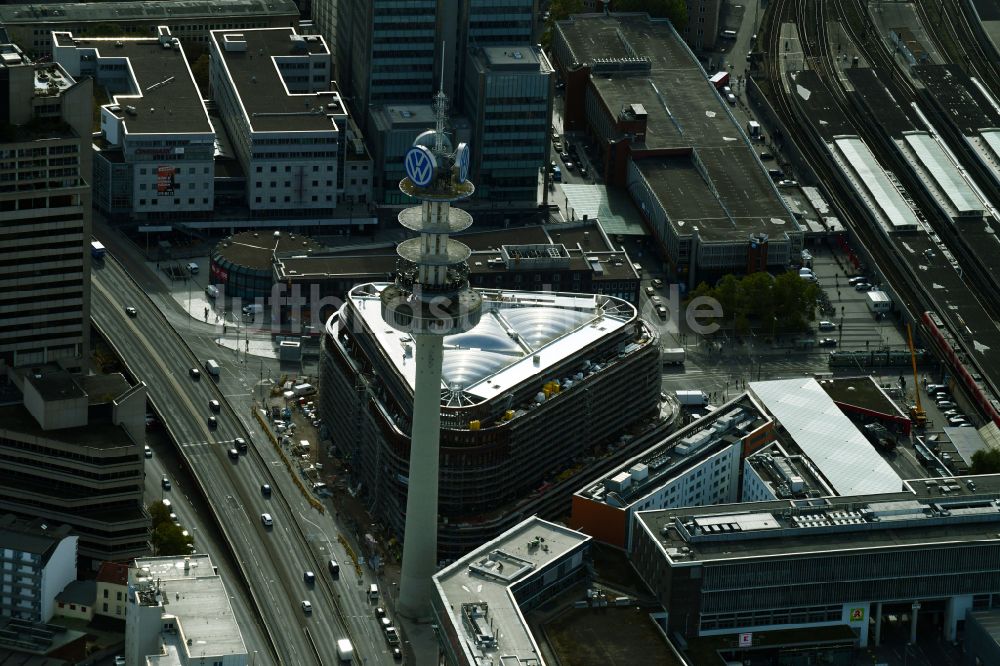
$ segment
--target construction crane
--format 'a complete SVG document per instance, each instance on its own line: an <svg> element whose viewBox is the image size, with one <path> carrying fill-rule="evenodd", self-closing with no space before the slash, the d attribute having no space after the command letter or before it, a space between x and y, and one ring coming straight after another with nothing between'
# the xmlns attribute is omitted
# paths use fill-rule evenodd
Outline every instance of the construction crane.
<svg viewBox="0 0 1000 666"><path fill-rule="evenodd" d="M912 366L914 385L914 392L916 400L916 404L910 408L909 413L910 418L918 428L922 428L926 427L927 421L926 413L922 407L919 391L920 389L918 378L915 350L913 343L911 326L908 322L907 327L907 334Z"/></svg>

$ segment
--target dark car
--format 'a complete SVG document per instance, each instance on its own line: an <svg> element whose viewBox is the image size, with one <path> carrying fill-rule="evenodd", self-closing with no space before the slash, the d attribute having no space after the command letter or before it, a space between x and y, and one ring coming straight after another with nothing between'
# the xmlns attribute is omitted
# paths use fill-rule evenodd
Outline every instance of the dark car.
<svg viewBox="0 0 1000 666"><path fill-rule="evenodd" d="M270 484L261 484L261 491L263 498L270 498L272 494L272 490Z"/></svg>
<svg viewBox="0 0 1000 666"><path fill-rule="evenodd" d="M374 612L376 617L377 618L381 619L386 617L386 612L385 608L380 606L381 607L376 607Z"/></svg>
<svg viewBox="0 0 1000 666"><path fill-rule="evenodd" d="M197 368L191 368L189 371L190 376L194 379L200 379L200 370Z"/></svg>
<svg viewBox="0 0 1000 666"><path fill-rule="evenodd" d="M247 443L245 439L241 437L234 438L234 445L241 454L247 452L248 448Z"/></svg>
<svg viewBox="0 0 1000 666"><path fill-rule="evenodd" d="M124 309L126 313L129 317L133 318L137 316L137 311L135 307L130 306L126 306Z"/></svg>
<svg viewBox="0 0 1000 666"><path fill-rule="evenodd" d="M216 429L218 425L217 418L214 416L210 416L207 420L208 425L210 429Z"/></svg>
<svg viewBox="0 0 1000 666"><path fill-rule="evenodd" d="M161 479L161 486L163 490L171 490L171 482L167 476L163 476Z"/></svg>
<svg viewBox="0 0 1000 666"><path fill-rule="evenodd" d="M825 338L819 341L819 345L823 347L835 347L837 344L837 340L833 338Z"/></svg>
<svg viewBox="0 0 1000 666"><path fill-rule="evenodd" d="M212 412L216 413L220 412L221 406L218 400L213 399L209 401L209 406Z"/></svg>
<svg viewBox="0 0 1000 666"><path fill-rule="evenodd" d="M227 453L228 457L233 460L239 460L239 455L238 451L234 448L230 448Z"/></svg>

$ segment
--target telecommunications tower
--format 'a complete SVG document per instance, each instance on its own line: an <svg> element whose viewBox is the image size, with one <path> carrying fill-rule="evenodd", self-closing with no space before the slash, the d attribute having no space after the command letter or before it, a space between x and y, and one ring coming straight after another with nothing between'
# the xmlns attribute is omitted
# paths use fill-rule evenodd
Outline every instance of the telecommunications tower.
<svg viewBox="0 0 1000 666"><path fill-rule="evenodd" d="M400 181L400 191L422 202L399 213L400 225L420 234L399 244L395 282L381 291L381 315L388 325L413 337L415 349L415 375L403 557L398 610L402 615L419 620L429 618L432 580L437 568L438 487L443 345L444 336L468 331L479 323L483 298L469 286L467 261L472 251L464 244L448 237L471 226L471 215L450 205L471 196L475 188L467 179L470 161L469 147L461 142L454 149L445 131L448 98L441 89L435 97L436 127L419 135L405 156L406 177Z"/></svg>

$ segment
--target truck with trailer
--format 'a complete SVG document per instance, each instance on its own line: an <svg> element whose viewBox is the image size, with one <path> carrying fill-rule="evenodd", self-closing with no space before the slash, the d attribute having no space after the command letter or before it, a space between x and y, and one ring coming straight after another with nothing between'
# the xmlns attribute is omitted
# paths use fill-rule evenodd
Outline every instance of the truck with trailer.
<svg viewBox="0 0 1000 666"><path fill-rule="evenodd" d="M883 315L889 312L892 307L892 302L888 295L883 291L868 291L866 294L866 303L869 310L875 315Z"/></svg>
<svg viewBox="0 0 1000 666"><path fill-rule="evenodd" d="M345 638L337 640L337 649L338 657L342 663L351 663L353 660L353 647L351 641Z"/></svg>
<svg viewBox="0 0 1000 666"><path fill-rule="evenodd" d="M698 406L705 406L708 402L708 396L704 391L698 390L677 390L675 392L678 402L683 406L693 407Z"/></svg>
<svg viewBox="0 0 1000 666"><path fill-rule="evenodd" d="M685 361L685 357L686 353L684 348L661 348L661 361L663 365L683 365Z"/></svg>

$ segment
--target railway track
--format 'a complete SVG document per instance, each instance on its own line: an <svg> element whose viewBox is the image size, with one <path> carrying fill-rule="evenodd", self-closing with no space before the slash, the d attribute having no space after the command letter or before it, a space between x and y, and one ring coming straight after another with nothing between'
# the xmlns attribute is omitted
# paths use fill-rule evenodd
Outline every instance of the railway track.
<svg viewBox="0 0 1000 666"><path fill-rule="evenodd" d="M950 220L943 219L934 201L913 175L909 167L895 151L878 150L883 138L883 130L861 114L851 101L841 81L830 45L828 30L831 21L838 21L868 63L882 74L882 79L893 96L918 127L921 123L909 105L919 99L916 88L897 64L893 54L880 39L863 0L785 0L772 5L773 12L764 21L765 43L771 47L765 71L772 82L770 100L787 128L798 126L800 121L788 97L781 71L781 24L787 22L795 24L803 50L804 60L823 80L844 115L873 150L884 165L904 181L904 194L933 233L949 238L955 232ZM808 141L798 141L797 146L809 160L825 188L831 203L841 215L842 219L879 264L879 270L894 287L912 318L917 319L922 311L934 306L912 276L899 267L899 250L887 236L868 223L868 212L855 201L849 189L829 165L825 150ZM978 280L965 280L965 284L992 317L997 318L998 306L996 296L981 288Z"/></svg>

